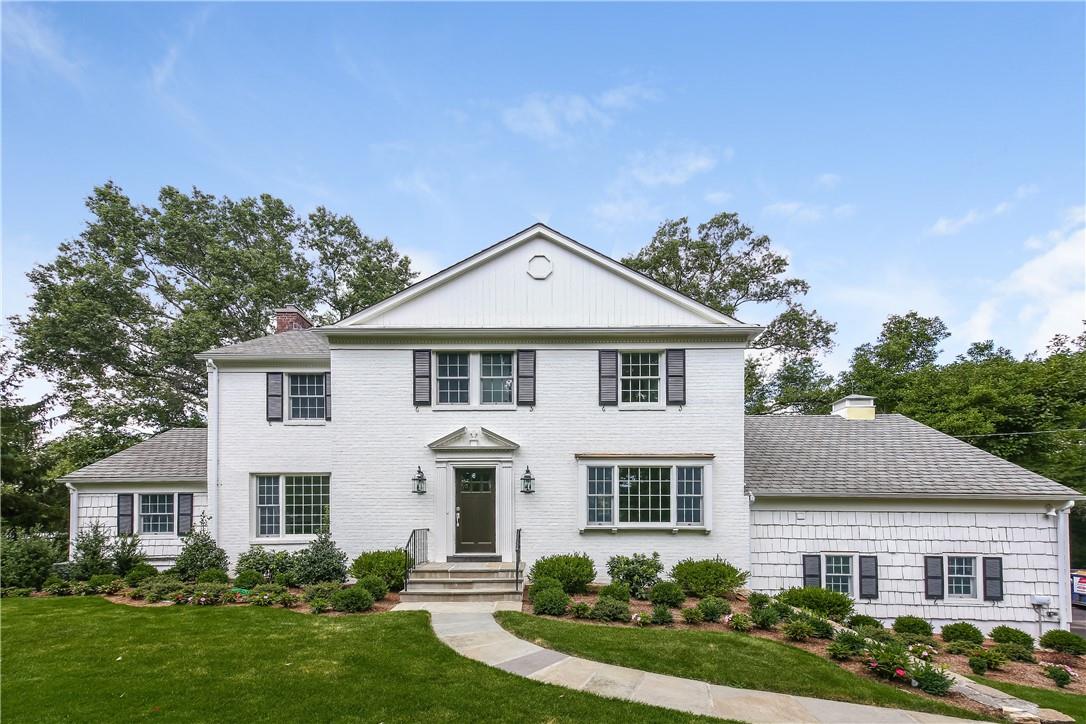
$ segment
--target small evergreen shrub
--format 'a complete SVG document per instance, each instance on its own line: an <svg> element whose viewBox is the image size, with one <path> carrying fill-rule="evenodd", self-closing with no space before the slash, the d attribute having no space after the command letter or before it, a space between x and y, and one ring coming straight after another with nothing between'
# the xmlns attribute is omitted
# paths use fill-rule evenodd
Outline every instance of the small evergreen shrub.
<svg viewBox="0 0 1086 724"><path fill-rule="evenodd" d="M654 552L651 556L636 554L629 556L616 555L609 559L607 565L608 574L612 581L618 581L628 585L631 595L639 599L647 599L648 592L659 580L664 567L658 553Z"/></svg>
<svg viewBox="0 0 1086 724"><path fill-rule="evenodd" d="M681 609L680 613L685 623L691 625L696 625L704 622L704 616L699 608L695 607Z"/></svg>
<svg viewBox="0 0 1086 724"><path fill-rule="evenodd" d="M937 650L938 646L937 642L932 636L915 633L900 633L895 635L894 639L908 646L918 644L930 647Z"/></svg>
<svg viewBox="0 0 1086 724"><path fill-rule="evenodd" d="M809 617L806 622L811 626L813 638L830 639L834 638L836 630L829 620L821 617Z"/></svg>
<svg viewBox="0 0 1086 724"><path fill-rule="evenodd" d="M899 634L918 634L929 637L933 635L933 629L930 623L920 617L914 616L906 615L897 617L893 623L893 630Z"/></svg>
<svg viewBox="0 0 1086 724"><path fill-rule="evenodd" d="M678 583L670 581L661 581L651 589L649 598L654 605L662 605L674 608L680 607L685 600L685 596L682 589Z"/></svg>
<svg viewBox="0 0 1086 724"><path fill-rule="evenodd" d="M50 595L59 596L68 595L70 592L69 584L59 576L54 574L49 576L45 581L41 589Z"/></svg>
<svg viewBox="0 0 1086 724"><path fill-rule="evenodd" d="M940 633L943 640L947 642L956 641L966 641L981 645L984 641L984 635L976 626L967 622L958 622L943 626Z"/></svg>
<svg viewBox="0 0 1086 724"><path fill-rule="evenodd" d="M779 620L782 621L787 621L796 616L799 615L793 607L779 600L771 600L768 606L776 612Z"/></svg>
<svg viewBox="0 0 1086 724"><path fill-rule="evenodd" d="M347 578L347 556L335 543L327 531L319 534L304 548L294 553L291 559L290 577L299 585L304 585L332 581L342 583Z"/></svg>
<svg viewBox="0 0 1086 724"><path fill-rule="evenodd" d="M220 569L224 572L228 566L228 559L224 550L219 547L207 528L207 520L206 515L201 515L199 525L193 528L184 538L183 547L176 560L174 567L174 574L183 581L195 581L202 572L209 569Z"/></svg>
<svg viewBox="0 0 1086 724"><path fill-rule="evenodd" d="M680 585L686 595L702 598L708 596L729 596L745 584L749 575L717 556L716 558L696 560L688 558L675 564L671 571L671 578Z"/></svg>
<svg viewBox="0 0 1086 724"><path fill-rule="evenodd" d="M861 614L854 614L848 618L846 624L849 628L856 629L865 626L876 628L883 628L883 625L880 620L873 617Z"/></svg>
<svg viewBox="0 0 1086 724"><path fill-rule="evenodd" d="M1045 674L1060 688L1064 688L1072 682L1072 676L1070 672L1065 666L1055 664L1051 664L1044 667Z"/></svg>
<svg viewBox="0 0 1086 724"><path fill-rule="evenodd" d="M994 645L991 650L1003 656L1008 660L1030 663L1036 663L1036 659L1033 654L1032 649L1015 643L1003 643Z"/></svg>
<svg viewBox="0 0 1086 724"><path fill-rule="evenodd" d="M364 551L352 562L351 573L358 581L372 574L384 580L389 591L401 591L404 586L404 574L409 557L406 551L402 549Z"/></svg>
<svg viewBox="0 0 1086 724"><path fill-rule="evenodd" d="M856 632L864 638L879 642L886 642L895 640L895 633L882 627L876 627L862 626L856 629Z"/></svg>
<svg viewBox="0 0 1086 724"><path fill-rule="evenodd" d="M358 580L356 585L365 588L371 595L375 602L384 599L389 593L389 589L388 585L384 579L374 574L370 574Z"/></svg>
<svg viewBox="0 0 1086 724"><path fill-rule="evenodd" d="M317 614L323 613L332 609L332 604L330 599L321 597L319 597L309 601L309 603L312 613Z"/></svg>
<svg viewBox="0 0 1086 724"><path fill-rule="evenodd" d="M946 649L949 654L962 655L969 657L975 656L979 653L983 651L983 647L970 641L952 641L947 645Z"/></svg>
<svg viewBox="0 0 1086 724"><path fill-rule="evenodd" d="M561 582L563 590L568 594L587 592L587 585L595 579L596 571L591 558L585 553L573 553L548 556L537 559L530 569L529 578L533 582L540 578L547 577L556 579Z"/></svg>
<svg viewBox="0 0 1086 724"><path fill-rule="evenodd" d="M1060 652L1078 655L1086 654L1086 640L1069 631L1056 629L1047 632L1040 637L1040 645L1044 648Z"/></svg>
<svg viewBox="0 0 1086 724"><path fill-rule="evenodd" d="M128 572L125 578L126 583L131 587L137 587L148 579L158 575L158 571L154 566L147 563L136 563Z"/></svg>
<svg viewBox="0 0 1086 724"><path fill-rule="evenodd" d="M737 613L730 616L727 622L731 629L738 632L749 632L754 626L751 616L741 613Z"/></svg>
<svg viewBox="0 0 1086 724"><path fill-rule="evenodd" d="M323 599L330 602L336 592L343 588L339 582L322 582L307 585L303 589L303 597L305 601L311 604L314 600Z"/></svg>
<svg viewBox="0 0 1086 724"><path fill-rule="evenodd" d="M630 616L629 604L626 602L604 597L598 599L590 614L592 619L604 621L625 621L629 620Z"/></svg>
<svg viewBox="0 0 1086 724"><path fill-rule="evenodd" d="M953 679L946 673L945 669L936 666L926 661L922 662L909 668L908 673L918 688L927 693L937 696L945 696L950 690L953 684Z"/></svg>
<svg viewBox="0 0 1086 724"><path fill-rule="evenodd" d="M111 573L113 569L107 537L105 531L97 521L90 526L83 528L78 532L74 546L71 567L71 575L74 580L83 581L89 580L92 576Z"/></svg>
<svg viewBox="0 0 1086 724"><path fill-rule="evenodd" d="M532 581L527 593L529 601L533 602L536 595L540 592L544 590L556 588L562 590L562 583L557 579L549 577L542 577Z"/></svg>
<svg viewBox="0 0 1086 724"><path fill-rule="evenodd" d="M993 627L989 637L995 642L1001 644L1015 644L1032 650L1034 647L1034 639L1030 634L1012 627L1004 625Z"/></svg>
<svg viewBox="0 0 1086 724"><path fill-rule="evenodd" d="M670 608L664 604L655 604L652 610L650 622L655 625L672 625L674 621Z"/></svg>
<svg viewBox="0 0 1086 724"><path fill-rule="evenodd" d="M112 576L110 581L104 583L98 586L98 592L105 594L115 595L120 593L126 589L127 585L124 579L116 576Z"/></svg>
<svg viewBox="0 0 1086 724"><path fill-rule="evenodd" d="M258 571L251 569L243 569L235 576L234 584L236 588L251 590L263 585L267 585L263 576Z"/></svg>
<svg viewBox="0 0 1086 724"><path fill-rule="evenodd" d="M87 582L87 584L92 593L105 593L105 589L117 577L111 573L94 574Z"/></svg>
<svg viewBox="0 0 1086 724"><path fill-rule="evenodd" d="M749 605L752 611L767 607L772 602L772 598L768 594L757 592L751 592L747 599Z"/></svg>
<svg viewBox="0 0 1086 724"><path fill-rule="evenodd" d="M971 658L981 658L985 659L989 670L1000 670L1007 661L1005 654L994 649L986 649Z"/></svg>
<svg viewBox="0 0 1086 724"><path fill-rule="evenodd" d="M780 618L776 610L770 607L751 611L750 617L755 627L765 630L771 630L775 628L779 622Z"/></svg>
<svg viewBox="0 0 1086 724"><path fill-rule="evenodd" d="M132 597L145 600L150 603L173 599L179 593L185 589L185 584L175 577L163 575L146 578L132 593Z"/></svg>
<svg viewBox="0 0 1086 724"><path fill-rule="evenodd" d="M571 599L561 588L550 587L539 591L532 602L533 612L537 615L563 616L567 612Z"/></svg>
<svg viewBox="0 0 1086 724"><path fill-rule="evenodd" d="M731 614L731 605L726 601L714 596L708 596L700 600L697 605L702 614L703 618L706 622L714 622L719 621L722 617Z"/></svg>
<svg viewBox="0 0 1086 724"><path fill-rule="evenodd" d="M592 611L592 607L588 604L584 602L575 602L570 607L570 612L574 619L586 619L590 618Z"/></svg>
<svg viewBox="0 0 1086 724"><path fill-rule="evenodd" d="M200 572L196 578L197 583L228 583L229 579L225 569L210 568Z"/></svg>
<svg viewBox="0 0 1086 724"><path fill-rule="evenodd" d="M796 618L784 624L783 631L787 638L794 641L804 641L813 636L813 629L806 619Z"/></svg>
<svg viewBox="0 0 1086 724"><path fill-rule="evenodd" d="M61 541L53 539L41 531L17 532L8 528L0 538L0 568L5 586L40 590L49 576L55 572L54 564L67 559L67 548Z"/></svg>
<svg viewBox="0 0 1086 724"><path fill-rule="evenodd" d="M630 588L628 583L620 581L613 581L613 582L601 588L598 595L601 597L607 597L629 602L631 596Z"/></svg>
<svg viewBox="0 0 1086 724"><path fill-rule="evenodd" d="M111 555L113 570L119 577L125 577L137 565L146 563L146 559L142 552L140 539L138 534L133 534L117 536L114 541Z"/></svg>
<svg viewBox="0 0 1086 724"><path fill-rule="evenodd" d="M291 554L286 551L272 551L260 545L251 545L249 550L239 555L234 571L239 575L244 571L249 570L254 571L260 575L264 582L277 582L276 577L280 575L289 576L291 565Z"/></svg>
<svg viewBox="0 0 1086 724"><path fill-rule="evenodd" d="M358 613L371 609L374 604L374 597L366 587L358 585L345 588L341 588L333 594L330 600L333 610L346 613Z"/></svg>
<svg viewBox="0 0 1086 724"><path fill-rule="evenodd" d="M854 603L850 597L842 593L826 589L810 587L795 587L781 592L776 599L790 606L808 610L836 621L844 621L852 614Z"/></svg>
<svg viewBox="0 0 1086 724"><path fill-rule="evenodd" d="M973 656L968 659L968 664L973 673L982 677L987 672L989 667L987 658L983 656L977 655L978 656Z"/></svg>
<svg viewBox="0 0 1086 724"><path fill-rule="evenodd" d="M34 589L26 587L4 587L0 589L0 597L14 598L23 597L30 597Z"/></svg>

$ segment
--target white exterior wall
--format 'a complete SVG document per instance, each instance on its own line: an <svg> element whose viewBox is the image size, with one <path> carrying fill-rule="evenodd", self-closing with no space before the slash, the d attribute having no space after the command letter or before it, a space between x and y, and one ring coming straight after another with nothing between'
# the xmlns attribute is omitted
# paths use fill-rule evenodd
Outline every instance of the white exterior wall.
<svg viewBox="0 0 1086 724"><path fill-rule="evenodd" d="M139 493L193 493L193 526L197 525L201 516L207 509L207 493L203 485L141 485L111 486L104 485L83 486L77 490L77 529L82 530L97 522L111 539L117 535L117 493L134 493L136 529L138 533ZM141 548L150 563L163 567L170 565L182 547L183 541L176 534L160 535L140 534Z"/></svg>
<svg viewBox="0 0 1086 724"><path fill-rule="evenodd" d="M802 584L802 556L806 553L849 553L877 555L879 568L879 599L870 601L857 599L855 612L873 616L886 622L905 614L921 616L938 626L957 621L969 621L986 631L1001 623L1014 624L1037 636L1038 614L1031 604L1031 595L1051 596L1052 602L1042 619L1044 630L1059 627L1060 593L1056 516L1046 516L1043 503L998 504L981 501L945 501L921 503L780 500L754 502L751 514L751 589L771 593ZM1003 559L1004 598L1001 602L945 599L931 602L924 597L924 555L969 554L979 556L999 556ZM978 571L978 586L983 584Z"/></svg>

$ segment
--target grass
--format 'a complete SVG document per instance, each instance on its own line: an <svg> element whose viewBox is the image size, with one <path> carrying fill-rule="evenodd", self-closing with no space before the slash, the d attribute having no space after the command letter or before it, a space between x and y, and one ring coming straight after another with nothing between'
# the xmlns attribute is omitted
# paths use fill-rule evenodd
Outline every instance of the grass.
<svg viewBox="0 0 1086 724"><path fill-rule="evenodd" d="M975 712L916 695L873 679L856 675L810 652L766 639L730 632L599 626L542 618L517 612L498 612L497 617L502 626L519 637L545 647L593 660L723 685L940 714L973 719L984 719Z"/></svg>
<svg viewBox="0 0 1086 724"><path fill-rule="evenodd" d="M1003 682L983 677L971 676L973 680L1025 700L1035 703L1044 708L1054 709L1074 718L1078 724L1086 724L1086 696L1069 692L1050 690Z"/></svg>
<svg viewBox="0 0 1086 724"><path fill-rule="evenodd" d="M411 722L421 721L650 722L705 721L679 712L601 697L526 680L459 656L434 638L426 613L411 612L345 617L324 617L259 607L198 607L132 608L89 597L54 599L4 599L0 605L0 632L3 642L3 674L0 680L0 717L4 722L152 720L198 722L231 720Z"/></svg>

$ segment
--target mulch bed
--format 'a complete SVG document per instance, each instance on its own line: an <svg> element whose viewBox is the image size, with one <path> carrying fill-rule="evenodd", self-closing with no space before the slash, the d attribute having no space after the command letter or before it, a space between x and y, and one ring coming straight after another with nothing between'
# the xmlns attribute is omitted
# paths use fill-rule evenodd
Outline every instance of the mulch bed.
<svg viewBox="0 0 1086 724"><path fill-rule="evenodd" d="M327 611L319 615L333 617L359 615L364 615L387 612L400 602L399 593L390 592L385 598L375 602L370 610L356 614L333 611ZM100 596L113 603L135 607L161 607L177 605L192 605L190 604L176 604L172 601L149 602L142 599L132 598L126 592L118 594L104 594ZM288 588L289 592L299 597L299 604L286 610L301 613L312 613L312 608L301 597L304 591L300 588ZM243 601L218 604L220 606L253 606L248 602ZM35 592L31 597L51 597L43 592ZM273 608L283 608L278 605Z"/></svg>

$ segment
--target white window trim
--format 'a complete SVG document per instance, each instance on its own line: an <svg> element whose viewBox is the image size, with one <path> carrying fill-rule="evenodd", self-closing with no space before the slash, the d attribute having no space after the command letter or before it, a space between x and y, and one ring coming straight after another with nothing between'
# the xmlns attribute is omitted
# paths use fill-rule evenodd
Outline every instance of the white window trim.
<svg viewBox="0 0 1086 724"><path fill-rule="evenodd" d="M331 524L332 491L331 480L331 474L327 472L305 472L292 471L288 472L263 472L251 473L249 486L250 498L249 507L250 529L250 544L307 543L317 538L316 534L286 534L282 532L285 527L285 507L286 503L285 488L285 477L292 476L324 476L329 478L329 528ZM280 534L273 536L265 536L259 535L257 508L257 477L279 477L279 486Z"/></svg>
<svg viewBox="0 0 1086 724"><path fill-rule="evenodd" d="M859 554L854 552L838 551L825 551L821 553L821 587L827 590L827 577L828 573L827 562L827 557L846 557L850 559L850 589L849 598L855 601L859 601L859 570L858 560Z"/></svg>
<svg viewBox="0 0 1086 724"><path fill-rule="evenodd" d="M712 504L712 481L713 461L703 457L691 458L626 458L620 459L587 457L579 459L577 488L579 500L577 527L581 533L589 531L656 530L669 530L675 533L686 530L708 533L712 530L713 511ZM619 489L618 467L671 467L671 522L646 522L624 523L618 521L619 511L618 503ZM678 489L676 467L702 467L702 522L698 524L676 523ZM588 467L609 467L613 468L612 509L613 520L610 524L588 523Z"/></svg>
<svg viewBox="0 0 1086 724"><path fill-rule="evenodd" d="M517 352L512 349L491 349L470 351L462 349L443 349L432 352L431 367L433 371L431 385L432 404L431 409L439 411L458 410L517 410ZM482 352L491 353L503 353L510 354L512 358L512 378L513 384L511 403L481 403L481 356ZM469 363L469 403L440 403L438 372L439 368L438 359L440 354L467 354Z"/></svg>
<svg viewBox="0 0 1086 724"><path fill-rule="evenodd" d="M321 426L326 424L327 410L325 410L325 415L318 418L295 418L292 416L291 393L291 380L292 376L309 375L318 376L322 377L322 386L327 383L324 379L325 371L313 372L315 371L296 371L294 372L284 372L285 377L284 384L286 389L283 398L283 405L285 406L283 423L286 425L301 426ZM325 404L327 404L327 388L324 388L325 396Z"/></svg>
<svg viewBox="0 0 1086 724"><path fill-rule="evenodd" d="M666 410L666 400L666 354L664 349L654 348L627 348L618 350L617 398L619 410ZM639 403L622 401L622 355L633 353L650 353L658 355L658 373L657 377L658 383L658 397L656 402Z"/></svg>
<svg viewBox="0 0 1086 724"><path fill-rule="evenodd" d="M177 493L173 492L147 492L145 493L136 493L134 502L135 513L134 531L141 539L146 538L160 539L165 538L178 538L178 506ZM142 532L142 498L151 495L167 495L171 497L172 501L172 511L173 526L171 531L165 532L146 533Z"/></svg>
<svg viewBox="0 0 1086 724"><path fill-rule="evenodd" d="M944 601L953 602L976 602L982 600L983 575L982 568L982 554L962 552L960 553L949 553L943 554L943 571ZM973 560L973 595L950 594L950 573L949 558L969 558Z"/></svg>

